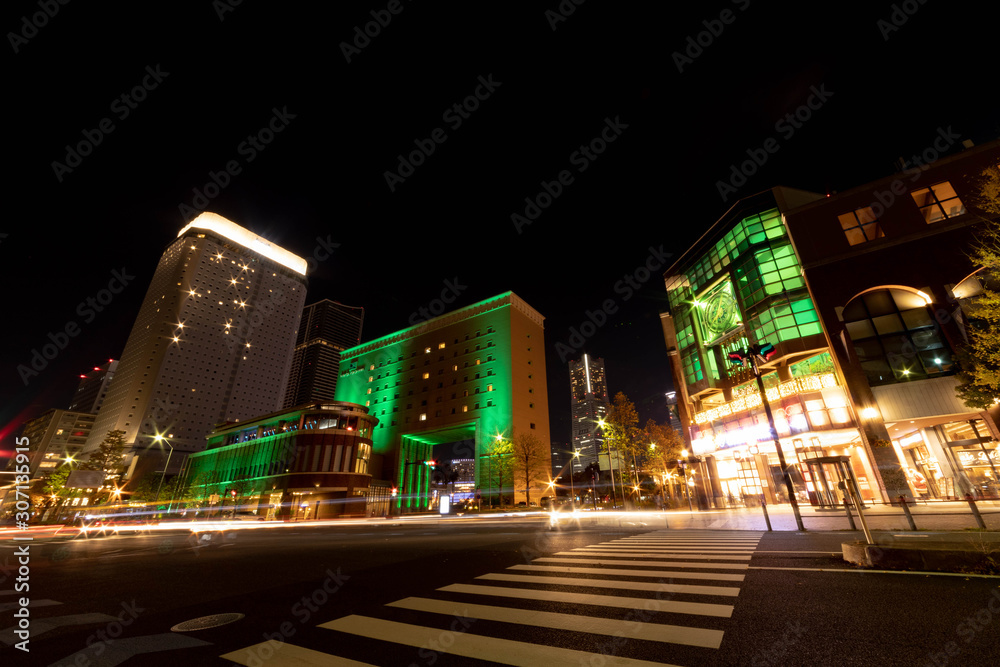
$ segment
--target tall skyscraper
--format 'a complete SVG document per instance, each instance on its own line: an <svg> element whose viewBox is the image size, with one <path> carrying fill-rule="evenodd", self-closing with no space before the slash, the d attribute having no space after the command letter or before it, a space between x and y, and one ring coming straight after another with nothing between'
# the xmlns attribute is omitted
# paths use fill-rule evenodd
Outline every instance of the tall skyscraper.
<svg viewBox="0 0 1000 667"><path fill-rule="evenodd" d="M305 260L214 213L203 213L182 229L162 255L83 454L93 451L111 429L123 430L132 454L149 454L132 458L131 479L145 471L136 469L136 460L165 458L168 445L176 451L170 470L176 470L185 453L203 450L214 424L248 419L280 409L289 374L296 334L305 297Z"/></svg>
<svg viewBox="0 0 1000 667"><path fill-rule="evenodd" d="M284 401L284 408L334 399L340 362L341 352L359 344L364 318L364 308L348 306L326 299L304 307L297 335L290 379Z"/></svg>
<svg viewBox="0 0 1000 667"><path fill-rule="evenodd" d="M89 413L97 413L105 398L111 381L117 369L118 361L110 358L107 362L80 376L80 382L69 407L70 411Z"/></svg>
<svg viewBox="0 0 1000 667"><path fill-rule="evenodd" d="M579 456L575 457L573 463L573 472L579 472L591 463L596 462L604 440L597 423L606 416L610 410L603 358L592 359L585 353L581 360L569 362L571 391L572 443L573 451L579 451Z"/></svg>

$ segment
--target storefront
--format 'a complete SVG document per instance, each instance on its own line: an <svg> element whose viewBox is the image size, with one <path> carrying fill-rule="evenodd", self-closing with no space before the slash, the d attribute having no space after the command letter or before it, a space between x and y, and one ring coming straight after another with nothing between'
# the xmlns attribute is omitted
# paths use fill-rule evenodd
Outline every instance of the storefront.
<svg viewBox="0 0 1000 667"><path fill-rule="evenodd" d="M772 386L767 393L781 447L799 502L821 505L831 503L830 488L837 489L837 479L818 480L813 477L821 467L809 467L808 460L847 455L863 500L882 500L877 478L846 400L845 392L832 373L800 377ZM705 491L716 506L737 504L754 505L762 497L768 503L789 502L778 456L759 394L746 391L739 398L695 415L695 424L691 429L692 445Z"/></svg>
<svg viewBox="0 0 1000 667"><path fill-rule="evenodd" d="M986 424L980 419L952 421L928 426L919 425L893 439L893 445L904 469L914 497L926 499L963 498L968 492L978 497L1000 495L1000 477L997 473L1000 463L996 441L990 437Z"/></svg>

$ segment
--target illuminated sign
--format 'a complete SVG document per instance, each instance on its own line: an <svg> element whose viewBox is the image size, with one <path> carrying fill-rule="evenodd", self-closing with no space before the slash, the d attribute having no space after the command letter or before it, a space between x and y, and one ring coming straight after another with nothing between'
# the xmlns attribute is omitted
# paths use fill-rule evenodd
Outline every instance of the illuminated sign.
<svg viewBox="0 0 1000 667"><path fill-rule="evenodd" d="M777 400L802 393L819 391L824 388L836 386L837 382L834 373L796 378L766 390L766 395L769 402L773 402ZM763 404L759 391L755 393L748 393L734 400L711 409L696 414L694 420L696 424L711 422L723 417L761 407Z"/></svg>
<svg viewBox="0 0 1000 667"><path fill-rule="evenodd" d="M734 297L732 285L729 281L725 280L700 297L696 303L699 310L704 344L709 345L742 324L739 307Z"/></svg>

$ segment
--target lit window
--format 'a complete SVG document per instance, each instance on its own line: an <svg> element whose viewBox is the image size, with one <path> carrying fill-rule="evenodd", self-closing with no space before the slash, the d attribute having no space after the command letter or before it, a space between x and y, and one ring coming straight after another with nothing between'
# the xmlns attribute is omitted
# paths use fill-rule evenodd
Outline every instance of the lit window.
<svg viewBox="0 0 1000 667"><path fill-rule="evenodd" d="M445 348L445 344L446 343L442 342L438 344L438 349L443 349Z"/></svg>
<svg viewBox="0 0 1000 667"><path fill-rule="evenodd" d="M872 207L865 207L837 216L840 223L850 245L855 245L876 239L885 236L874 213Z"/></svg>
<svg viewBox="0 0 1000 667"><path fill-rule="evenodd" d="M424 379L428 379L429 377L429 372L424 372L422 378Z"/></svg>
<svg viewBox="0 0 1000 667"><path fill-rule="evenodd" d="M927 224L954 217L965 214L966 209L949 182L943 182L927 188L910 192Z"/></svg>
<svg viewBox="0 0 1000 667"><path fill-rule="evenodd" d="M422 421L426 421L427 417L427 414L425 413L421 413L419 418L421 422Z"/></svg>

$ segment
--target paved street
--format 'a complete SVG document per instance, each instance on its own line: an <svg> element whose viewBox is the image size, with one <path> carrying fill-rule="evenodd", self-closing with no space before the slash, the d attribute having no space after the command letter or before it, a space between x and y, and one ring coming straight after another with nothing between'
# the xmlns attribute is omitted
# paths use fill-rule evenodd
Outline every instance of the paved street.
<svg viewBox="0 0 1000 667"><path fill-rule="evenodd" d="M1000 646L993 638L1000 627L1000 577L865 572L845 564L839 555L839 543L858 538L850 532L809 533L600 526L550 530L541 517L447 522L387 522L351 526L248 529L191 541L181 534L38 541L32 546L31 665L479 665L571 665L999 664ZM8 579L0 584L0 639L13 656L10 542L1 544L0 559ZM221 614L220 625L191 631L179 625L194 619Z"/></svg>

